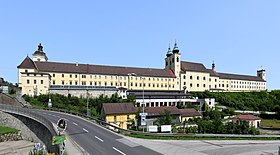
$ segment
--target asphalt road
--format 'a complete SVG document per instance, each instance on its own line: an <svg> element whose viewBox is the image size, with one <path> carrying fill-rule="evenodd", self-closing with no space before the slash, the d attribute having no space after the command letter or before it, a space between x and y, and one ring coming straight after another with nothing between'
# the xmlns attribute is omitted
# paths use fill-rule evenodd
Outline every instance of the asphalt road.
<svg viewBox="0 0 280 155"><path fill-rule="evenodd" d="M37 110L35 111L48 119L53 123L57 123L59 118L65 118L67 121L67 126L66 133L81 147L87 152L92 155L158 155L161 153L156 152L141 145L132 142L118 135L91 122L84 119L66 114L56 112L48 111Z"/></svg>

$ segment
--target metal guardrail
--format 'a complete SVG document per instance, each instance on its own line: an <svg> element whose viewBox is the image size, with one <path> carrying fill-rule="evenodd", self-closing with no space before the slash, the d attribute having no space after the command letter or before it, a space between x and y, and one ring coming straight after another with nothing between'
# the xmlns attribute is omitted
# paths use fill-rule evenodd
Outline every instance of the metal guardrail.
<svg viewBox="0 0 280 155"><path fill-rule="evenodd" d="M139 131L129 130L123 129L114 125L97 118L87 116L87 115L79 113L73 111L69 111L64 109L52 108L51 109L47 108L39 107L34 107L34 106L31 108L39 109L50 110L67 113L70 114L82 117L97 123L102 126L116 132L130 134L134 134L148 136L163 136L167 137L167 136L171 137L175 137L179 136L184 137L182 136L189 137L208 137L227 138L280 138L280 135L250 135L232 134L185 134L167 133L152 133Z"/></svg>

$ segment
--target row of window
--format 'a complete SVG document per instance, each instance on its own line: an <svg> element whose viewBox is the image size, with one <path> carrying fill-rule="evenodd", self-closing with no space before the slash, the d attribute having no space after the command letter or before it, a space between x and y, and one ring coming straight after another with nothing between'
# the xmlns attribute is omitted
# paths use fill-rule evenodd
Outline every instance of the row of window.
<svg viewBox="0 0 280 155"><path fill-rule="evenodd" d="M124 79L122 80L126 80L126 76L122 77L124 76L111 76L103 75L104 80L105 79L109 79L109 77L112 81L112 79L116 79L116 81L119 77L120 80ZM165 78L150 78L150 77L146 79L149 81L169 81L167 80L171 81L171 79ZM103 77L100 75L88 75L90 79L94 78L95 79L100 79ZM78 76L76 73L73 77L72 74L69 74L69 78L74 78L72 77L78 78ZM137 80L142 78L140 77L132 77L129 79L133 80L133 79ZM87 78L87 75L83 74L82 77L83 78ZM64 78L65 76L65 74L61 74L61 77ZM56 74L53 73L52 77L56 77ZM172 79L173 83L175 81L174 78Z"/></svg>
<svg viewBox="0 0 280 155"><path fill-rule="evenodd" d="M95 86L118 86L122 87L122 86L126 87L127 85L127 83L125 82L118 82L120 83L116 82L115 83L113 82L94 82L90 81L89 84L90 86L94 85ZM173 88L175 87L173 83L173 85L163 84L154 84L148 83L147 86L144 82L144 84L140 83L135 83L131 82L130 85L131 87L135 86L133 87L147 87L145 86L152 87L161 87L161 88L165 87L167 88L168 86ZM78 81L69 81L69 85L78 85ZM61 82L62 85L68 85L68 83L66 83L63 79ZM85 86L87 85L87 82L86 81L82 81L82 85ZM54 85L56 85L56 81L54 79L52 83ZM101 84L104 83L104 85Z"/></svg>
<svg viewBox="0 0 280 155"><path fill-rule="evenodd" d="M28 78L26 82L27 84L31 84L31 82ZM33 84L37 84L37 80L35 80L37 79L33 80ZM44 84L44 81L42 80L40 80L40 84ZM38 81L39 81L39 80L38 79Z"/></svg>
<svg viewBox="0 0 280 155"><path fill-rule="evenodd" d="M200 80L200 76L196 76L196 80ZM194 79L193 76L190 76L190 80L193 80ZM206 78L205 76L201 78L203 79L201 80L204 80L205 82ZM186 79L186 75L185 76L184 74L183 79ZM209 82L211 82L211 78L209 78ZM216 82L217 82L217 79L213 80Z"/></svg>
<svg viewBox="0 0 280 155"><path fill-rule="evenodd" d="M263 82L257 83L259 82L253 82L239 81L231 81L231 83L238 84L251 84L255 85L253 84L258 85L265 85L265 83Z"/></svg>
<svg viewBox="0 0 280 155"><path fill-rule="evenodd" d="M28 73L25 75L29 76L33 76L31 75L36 76L38 76L36 75L43 77L43 74L39 74L33 73L35 74Z"/></svg>

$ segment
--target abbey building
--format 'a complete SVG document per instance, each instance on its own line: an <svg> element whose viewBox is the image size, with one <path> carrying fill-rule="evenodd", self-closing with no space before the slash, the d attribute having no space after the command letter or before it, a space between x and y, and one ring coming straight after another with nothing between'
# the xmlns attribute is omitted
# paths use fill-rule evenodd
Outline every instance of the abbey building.
<svg viewBox="0 0 280 155"><path fill-rule="evenodd" d="M164 69L148 68L143 68L112 66L108 66L89 64L70 63L60 62L52 62L48 61L47 54L43 51L43 47L40 43L37 50L33 54L31 59L28 55L18 67L18 83L23 95L23 94L32 95L47 94L51 88L66 88L89 89L118 89L154 91L183 91L187 92L194 91L223 91L227 92L250 91L257 91L266 90L265 69L258 70L256 76L223 73L216 71L214 62L212 68L208 69L203 65L204 64L184 61L181 60L181 54L176 42L173 49L169 48L166 55Z"/></svg>

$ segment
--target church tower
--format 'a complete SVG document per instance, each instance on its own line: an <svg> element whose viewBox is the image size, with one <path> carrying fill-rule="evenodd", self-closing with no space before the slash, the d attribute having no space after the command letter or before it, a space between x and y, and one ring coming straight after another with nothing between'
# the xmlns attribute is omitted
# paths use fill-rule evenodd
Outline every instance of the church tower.
<svg viewBox="0 0 280 155"><path fill-rule="evenodd" d="M39 43L38 48L33 54L33 58L31 59L34 61L48 61L48 59L45 52L43 52L43 45L42 47L41 43Z"/></svg>
<svg viewBox="0 0 280 155"><path fill-rule="evenodd" d="M265 70L261 68L260 70L257 70L257 76L263 79L264 80L266 80L266 70Z"/></svg>
<svg viewBox="0 0 280 155"><path fill-rule="evenodd" d="M165 62L165 69L169 69L170 71L171 67L171 60L172 52L170 46L170 44L166 55Z"/></svg>
<svg viewBox="0 0 280 155"><path fill-rule="evenodd" d="M168 51L166 55L165 61L166 65L165 64L165 69L171 69L174 73L177 76L175 77L180 77L181 65L181 55L179 51L179 49L177 45L176 40L172 51L172 53L170 48L169 46Z"/></svg>

